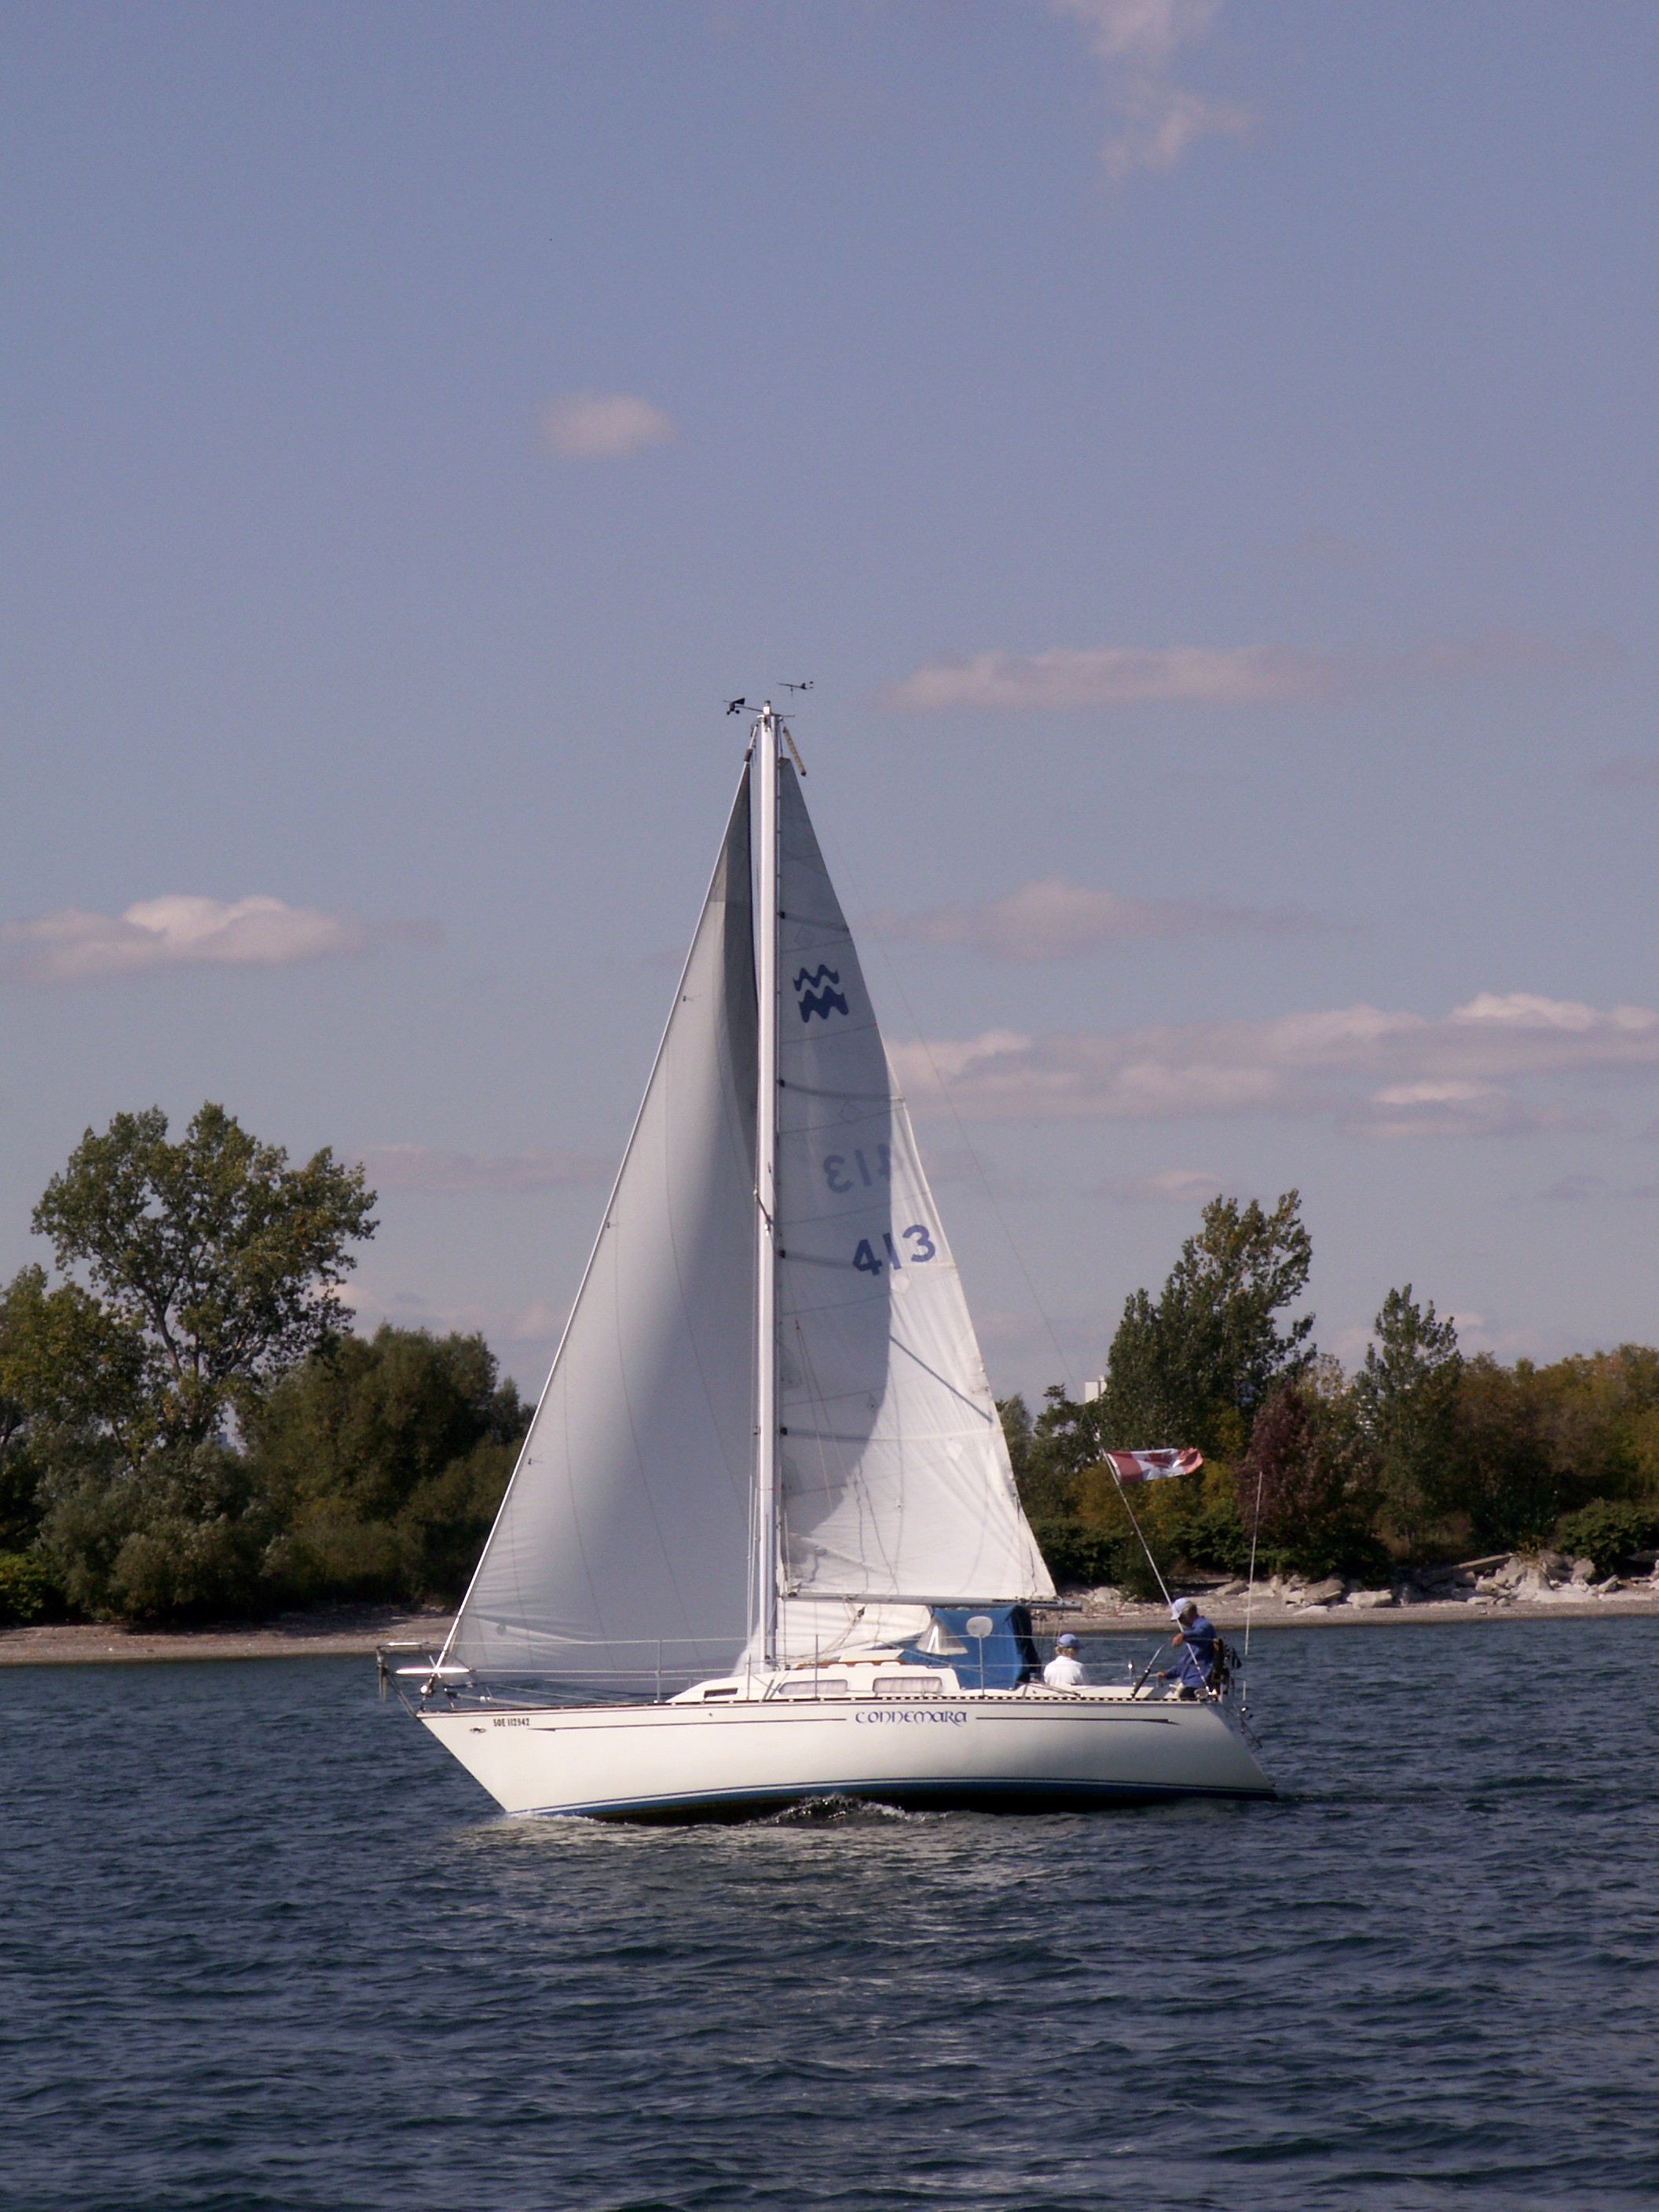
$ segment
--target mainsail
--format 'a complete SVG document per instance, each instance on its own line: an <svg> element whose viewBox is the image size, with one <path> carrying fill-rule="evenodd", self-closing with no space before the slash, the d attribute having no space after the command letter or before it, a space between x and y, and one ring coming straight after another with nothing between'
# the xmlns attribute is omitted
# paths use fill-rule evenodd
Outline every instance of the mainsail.
<svg viewBox="0 0 1659 2212"><path fill-rule="evenodd" d="M777 1236L782 1637L786 1655L799 1656L860 1605L890 1634L895 1605L985 1601L1051 1595L1054 1587L1018 1502L1008 1454L957 1269L922 1169L905 1103L893 1079L853 941L829 876L793 769L780 763Z"/></svg>
<svg viewBox="0 0 1659 2212"><path fill-rule="evenodd" d="M745 771L671 1018L601 1231L528 1437L445 1655L479 1675L530 1674L644 1692L767 1660L767 1623L751 1619L750 1546L776 1529L777 1558L760 1560L761 1587L776 1572L776 1656L922 1632L928 1607L1052 1595L1053 1586L1023 1513L962 1287L794 772L771 751L756 785L777 791L777 881L762 891L761 915L776 911L776 1068L760 1070L749 770ZM778 1432L774 1449L757 1449L757 1249L775 1269L775 1369ZM775 1178L758 1174L757 1107L762 1081L777 1085ZM757 742L775 749L779 726L768 711ZM760 1212L762 1186L776 1194L772 1218Z"/></svg>
<svg viewBox="0 0 1659 2212"><path fill-rule="evenodd" d="M750 778L745 770L663 1042L595 1249L516 1471L453 1632L447 1656L480 1674L534 1674L649 1692L728 1669L744 1646L753 1441L752 1391L757 1027L750 880Z"/></svg>

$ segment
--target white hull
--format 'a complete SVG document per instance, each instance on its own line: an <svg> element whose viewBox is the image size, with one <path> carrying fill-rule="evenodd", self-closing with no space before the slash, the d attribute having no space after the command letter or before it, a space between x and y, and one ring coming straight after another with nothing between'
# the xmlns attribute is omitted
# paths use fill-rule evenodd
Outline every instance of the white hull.
<svg viewBox="0 0 1659 2212"><path fill-rule="evenodd" d="M753 724L745 768L647 1091L553 1368L485 1548L441 1656L398 1674L422 1680L418 1717L508 1813L653 1820L738 1819L836 1795L908 1807L1045 1811L1188 1796L1265 1796L1273 1790L1222 1701L1133 1696L1127 1686L996 1689L1033 1671L1028 1607L1055 1591L1024 1509L962 1285L847 923L805 805L794 743L769 702ZM665 1704L533 1705L491 1684L673 1685L716 1665L739 1671L689 1685ZM934 1660L963 1656L978 1687Z"/></svg>
<svg viewBox="0 0 1659 2212"><path fill-rule="evenodd" d="M842 1795L912 1808L1054 1811L1194 1796L1269 1796L1273 1787L1218 1703L1130 1698L1123 1693L958 1692L919 1704L747 1700L726 1705L423 1709L422 1721L508 1813L665 1820L749 1818L807 1799Z"/></svg>

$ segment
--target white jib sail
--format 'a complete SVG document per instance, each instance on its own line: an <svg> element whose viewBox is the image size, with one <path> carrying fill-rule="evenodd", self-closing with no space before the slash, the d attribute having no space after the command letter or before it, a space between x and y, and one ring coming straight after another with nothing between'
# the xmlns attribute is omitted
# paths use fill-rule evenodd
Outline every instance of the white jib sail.
<svg viewBox="0 0 1659 2212"><path fill-rule="evenodd" d="M895 1085L855 952L792 769L780 764L778 1246L779 1396L784 1656L832 1649L863 1605L860 1634L916 1633L927 1617L895 1611L906 1601L977 1602L1053 1595L1053 1583L1018 1504L1008 1454L957 1269L921 1167L906 1106Z"/></svg>
<svg viewBox="0 0 1659 2212"><path fill-rule="evenodd" d="M751 906L749 776L745 771L663 1042L594 1252L509 1489L457 1620L447 1656L483 1675L527 1674L650 1695L659 1677L666 1690L731 1668L744 1646L752 1461L756 1001Z"/></svg>

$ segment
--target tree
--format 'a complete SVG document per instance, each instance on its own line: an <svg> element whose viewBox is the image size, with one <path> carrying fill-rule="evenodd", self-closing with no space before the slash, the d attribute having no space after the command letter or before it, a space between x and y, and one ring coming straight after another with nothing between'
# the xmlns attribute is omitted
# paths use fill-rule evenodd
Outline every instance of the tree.
<svg viewBox="0 0 1659 2212"><path fill-rule="evenodd" d="M48 1328L37 1333L36 1403L77 1403L116 1436L130 1463L153 1449L199 1445L221 1437L232 1413L246 1414L279 1375L334 1334L340 1313L335 1290L355 1263L349 1244L374 1234L373 1199L360 1167L341 1167L326 1147L301 1167L290 1168L283 1148L259 1143L220 1106L209 1103L198 1111L180 1142L170 1142L162 1109L118 1115L101 1136L88 1128L62 1173L53 1177L33 1214L35 1231L51 1238L58 1266L70 1276Z"/></svg>
<svg viewBox="0 0 1659 2212"><path fill-rule="evenodd" d="M144 1350L142 1339L118 1314L74 1281L49 1289L45 1270L34 1264L18 1272L0 1298L0 1454L57 1433L96 1428L114 1436L133 1457L141 1455L149 1439L150 1425L143 1403Z"/></svg>
<svg viewBox="0 0 1659 2212"><path fill-rule="evenodd" d="M493 1518L530 1418L513 1382L499 1382L495 1360L481 1335L443 1337L383 1325L371 1340L343 1337L289 1371L249 1416L249 1458L283 1531L267 1558L267 1575L296 1597L459 1598Z"/></svg>
<svg viewBox="0 0 1659 2212"><path fill-rule="evenodd" d="M90 1465L142 1459L150 1433L142 1411L142 1346L95 1298L73 1282L50 1290L42 1267L22 1268L0 1294L0 1550L18 1553L39 1547L54 1498L80 1483Z"/></svg>
<svg viewBox="0 0 1659 2212"><path fill-rule="evenodd" d="M36 1474L28 1450L28 1406L21 1386L17 1313L20 1276L0 1294L0 1553L21 1553L33 1539L40 1522L35 1500Z"/></svg>
<svg viewBox="0 0 1659 2212"><path fill-rule="evenodd" d="M180 1624L257 1613L270 1594L262 1582L262 1560L277 1528L270 1501L262 1495L246 1456L222 1442L173 1443L151 1452L137 1470L123 1467L106 1441L86 1437L46 1471L41 1487L46 1510L39 1547L72 1606L82 1612L137 1621Z"/></svg>
<svg viewBox="0 0 1659 2212"><path fill-rule="evenodd" d="M1018 1394L995 1402L1012 1467L1018 1484L1025 1473L1030 1453L1033 1431L1032 1418L1023 1395Z"/></svg>
<svg viewBox="0 0 1659 2212"><path fill-rule="evenodd" d="M1528 1367L1523 1382L1517 1366L1516 1381L1537 1403L1565 1504L1572 1508L1595 1498L1659 1501L1659 1351L1627 1343L1609 1352L1573 1356L1543 1368Z"/></svg>
<svg viewBox="0 0 1659 2212"><path fill-rule="evenodd" d="M1311 1241L1299 1214L1299 1194L1291 1189L1267 1212L1258 1204L1218 1196L1205 1207L1199 1233L1188 1239L1158 1301L1139 1289L1127 1300L1109 1352L1105 1395L1083 1413L1099 1448L1188 1444L1230 1460L1243 1449L1254 1414L1280 1382L1299 1372L1311 1353L1304 1349L1314 1320L1306 1315L1281 1331L1275 1317L1304 1290L1311 1262Z"/></svg>
<svg viewBox="0 0 1659 2212"><path fill-rule="evenodd" d="M1342 1398L1317 1395L1299 1382L1288 1382L1279 1387L1255 1422L1249 1449L1234 1473L1239 1516L1247 1534L1256 1529L1262 1549L1276 1564L1312 1575L1378 1571L1384 1560L1372 1530L1377 1495L1374 1463Z"/></svg>
<svg viewBox="0 0 1659 2212"><path fill-rule="evenodd" d="M1565 1505L1583 1501L1584 1485L1568 1485L1552 1449L1547 1395L1531 1362L1522 1360L1506 1370L1487 1353L1467 1360L1462 1369L1456 1407L1456 1474L1446 1503L1466 1519L1472 1549L1483 1552L1545 1542Z"/></svg>
<svg viewBox="0 0 1659 2212"><path fill-rule="evenodd" d="M1431 1521L1454 1507L1457 1486L1457 1414L1463 1364L1453 1321L1437 1317L1432 1302L1419 1306L1410 1285L1389 1291L1374 1323L1375 1337L1352 1387L1356 1413L1377 1461L1384 1511L1394 1534L1414 1548Z"/></svg>

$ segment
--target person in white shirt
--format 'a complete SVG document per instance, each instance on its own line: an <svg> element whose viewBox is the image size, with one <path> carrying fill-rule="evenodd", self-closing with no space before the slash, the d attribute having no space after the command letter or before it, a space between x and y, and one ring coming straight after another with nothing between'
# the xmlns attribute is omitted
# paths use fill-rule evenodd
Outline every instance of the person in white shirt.
<svg viewBox="0 0 1659 2212"><path fill-rule="evenodd" d="M1084 1670L1077 1657L1078 1638L1071 1632L1064 1632L1057 1638L1055 1655L1043 1669L1042 1680L1047 1686L1065 1690L1080 1686L1084 1680Z"/></svg>

